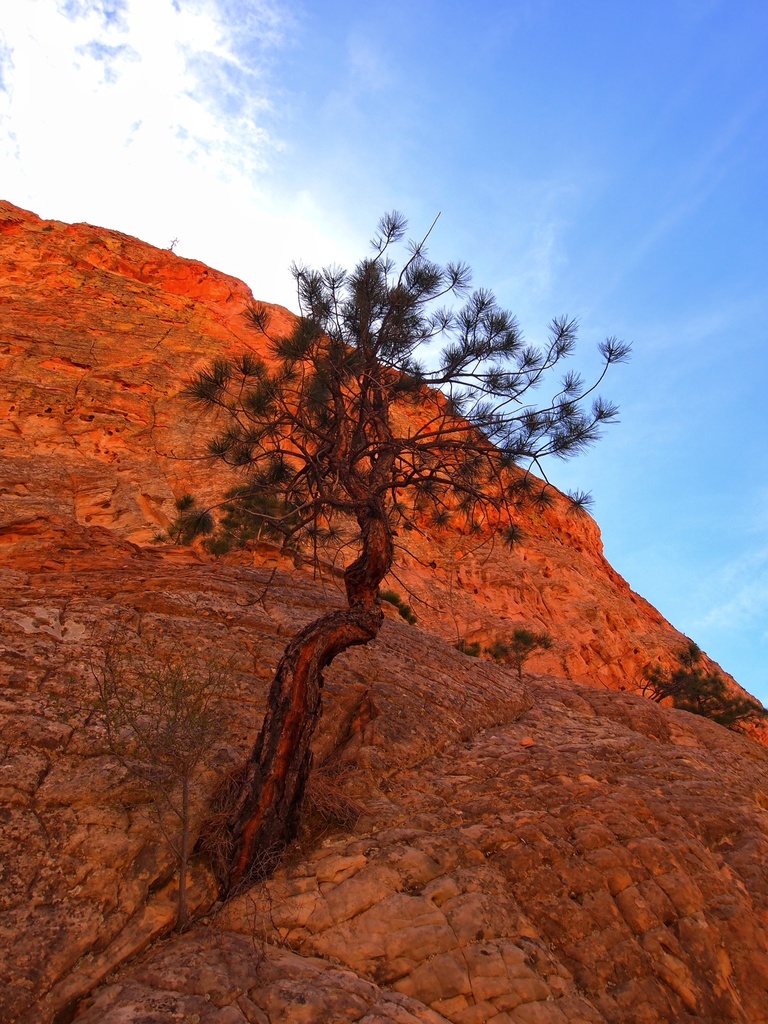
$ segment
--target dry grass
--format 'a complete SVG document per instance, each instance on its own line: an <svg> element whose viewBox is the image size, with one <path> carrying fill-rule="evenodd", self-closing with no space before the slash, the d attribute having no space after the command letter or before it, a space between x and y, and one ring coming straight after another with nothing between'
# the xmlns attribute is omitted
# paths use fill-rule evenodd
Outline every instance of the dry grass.
<svg viewBox="0 0 768 1024"><path fill-rule="evenodd" d="M353 831L366 810L365 805L349 793L351 777L357 772L357 766L350 762L342 762L332 757L322 764L314 767L308 778L304 801L304 814L307 821L314 819L325 832L333 830Z"/></svg>
<svg viewBox="0 0 768 1024"><path fill-rule="evenodd" d="M359 767L352 762L343 762L332 756L310 772L305 791L298 834L294 841L286 851L286 856L293 859L306 855L332 833L353 831L367 809L364 803L350 793L351 776L359 776ZM196 849L206 857L216 877L222 885L226 882L234 849L233 839L229 827L231 813L244 781L246 773L246 765L242 764L233 769L223 777L212 799L211 812L201 828ZM251 878L269 877L282 858L276 856L276 850L262 850L260 859L270 870L260 870L257 865L250 873Z"/></svg>

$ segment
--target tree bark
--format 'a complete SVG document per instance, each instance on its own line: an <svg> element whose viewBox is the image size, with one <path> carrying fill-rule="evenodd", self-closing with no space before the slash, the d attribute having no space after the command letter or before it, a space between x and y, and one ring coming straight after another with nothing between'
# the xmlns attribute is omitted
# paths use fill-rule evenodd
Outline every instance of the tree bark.
<svg viewBox="0 0 768 1024"><path fill-rule="evenodd" d="M268 697L267 709L260 733L247 764L245 776L228 824L234 847L226 886L230 895L274 870L284 848L296 836L306 781L312 764L311 740L321 713L323 671L338 654L353 646L368 644L378 633L384 620L377 588L392 566L393 543L391 530L383 508L368 508L358 515L362 541L361 554L344 572L348 608L323 616L300 631L289 643L278 666Z"/></svg>

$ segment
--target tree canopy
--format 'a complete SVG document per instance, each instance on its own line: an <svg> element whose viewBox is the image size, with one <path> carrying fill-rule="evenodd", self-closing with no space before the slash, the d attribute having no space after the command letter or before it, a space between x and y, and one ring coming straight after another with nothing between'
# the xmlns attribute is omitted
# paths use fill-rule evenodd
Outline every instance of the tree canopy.
<svg viewBox="0 0 768 1024"><path fill-rule="evenodd" d="M576 371L565 372L545 400L535 404L536 394L575 349L578 324L565 316L553 319L544 345L527 344L515 318L485 289L468 292L471 273L461 262L440 266L429 260L424 242L406 244L404 262L398 267L390 252L403 238L407 223L395 212L383 218L372 244L374 254L348 272L334 266L319 271L293 265L301 316L288 336L272 336L268 308L258 303L247 310L248 321L267 343L266 359L247 353L232 360L220 359L197 375L187 392L196 400L226 413L224 429L211 441L211 454L249 472L239 498L257 497L263 508L251 510L289 537L324 534L340 516L354 516L373 505L385 505L393 528L426 512L437 524L459 516L462 525L475 528L503 509L505 526L520 500L546 500L546 490L527 470L545 475L540 462L546 457L569 458L591 445L618 410L595 393L609 365L626 359L629 348L612 337L599 346L603 364L599 378L588 386ZM575 504L584 504L585 494L573 494ZM514 465L527 472L508 475ZM445 303L463 297L460 307Z"/></svg>
<svg viewBox="0 0 768 1024"><path fill-rule="evenodd" d="M398 531L454 523L461 529L516 541L520 532L515 513L528 502L547 503L551 493L540 462L549 456L565 460L585 450L616 417L618 409L596 393L610 365L626 360L630 347L611 337L599 345L601 369L589 384L573 368L557 375L576 347L577 323L565 316L552 320L544 344L527 344L515 318L485 289L470 290L470 271L464 263L437 264L429 258L425 241L405 241L406 220L397 212L382 217L369 254L352 269L292 267L300 312L289 334L273 334L268 307L256 303L247 310L248 323L263 338L264 356L246 353L229 360L219 359L198 373L187 389L188 397L220 416L209 454L244 471L241 506L288 542L319 544L348 531L358 554L344 569L347 609L322 616L293 637L276 672L265 719L231 821L235 853L228 883L232 889L270 865L272 853L294 833L311 756L309 742L320 708L321 671L340 651L375 638L383 620L379 587L392 568ZM571 494L574 507L583 507L587 495Z"/></svg>
<svg viewBox="0 0 768 1024"><path fill-rule="evenodd" d="M668 700L676 708L709 718L728 728L737 728L741 725L762 720L768 716L768 711L754 699L729 692L725 681L719 673L714 671L706 672L701 662L702 653L697 644L692 641L678 653L679 666L669 672L658 665L646 667L642 695L658 703Z"/></svg>

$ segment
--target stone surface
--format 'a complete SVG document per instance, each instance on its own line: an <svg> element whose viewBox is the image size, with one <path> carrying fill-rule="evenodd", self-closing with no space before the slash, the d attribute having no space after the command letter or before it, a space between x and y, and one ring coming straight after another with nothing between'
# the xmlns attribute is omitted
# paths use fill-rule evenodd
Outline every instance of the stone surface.
<svg viewBox="0 0 768 1024"><path fill-rule="evenodd" d="M190 649L213 649L231 664L231 725L213 764L222 771L245 755L258 723L269 678L286 633L337 598L309 574L213 565L175 552L126 548L104 565L97 551L35 573L4 570L2 630L3 714L2 947L6 954L3 1019L45 1022L107 982L81 1009L83 1021L172 1020L360 1021L763 1021L768 1003L768 754L763 747L686 713L669 711L631 695L603 692L543 676L527 680L534 702L504 669L466 657L418 628L388 621L378 642L339 659L329 670L318 748L346 767L344 797L363 810L356 823L329 822L294 850L272 881L148 952L136 967L109 973L173 926L174 862L146 806L99 748L97 735L66 708L100 619L139 618L145 635L183 636ZM198 864L192 903L200 913L215 900L215 883ZM365 698L372 709L358 732L348 725ZM217 784L211 770L196 794L203 804ZM214 957L215 983L195 966Z"/></svg>
<svg viewBox="0 0 768 1024"><path fill-rule="evenodd" d="M196 451L202 428L177 396L182 382L198 363L253 342L238 315L250 297L242 283L105 229L45 223L4 203L0 241L0 351L3 361L0 481L0 1019L22 1023L195 1021L270 1024L391 1024L767 1022L768 1016L768 753L763 746L694 716L661 708L630 693L643 656L669 658L682 638L605 563L593 521L566 519L561 506L529 524L521 551L473 553L458 534L419 539L400 560L393 588L407 588L420 622L408 627L392 608L378 641L337 659L327 673L308 827L271 880L222 907L206 860L194 861L189 897L196 920L184 936L174 934L176 860L143 792L105 752L103 737L81 708L94 683L90 663L115 623L123 622L160 646L181 642L192 657L213 657L227 668L226 735L214 747L193 791L197 821L207 817L215 790L245 755L256 736L271 675L287 637L301 624L341 602L339 571L296 565L269 545L218 561L192 549L148 542L172 520L174 499L187 490L212 498L222 482L204 465L174 458ZM514 673L454 650L456 636L483 637L517 623L550 629L558 644L519 685Z"/></svg>
<svg viewBox="0 0 768 1024"><path fill-rule="evenodd" d="M107 529L113 537L144 544L166 531L175 516L174 501L188 491L214 504L237 479L199 459L212 424L179 395L192 373L216 357L262 347L261 338L248 328L241 314L253 297L242 281L107 229L45 221L5 202L0 205L0 556L39 565L48 545L87 548L94 528ZM499 544L478 545L452 529L404 538L392 587L406 593L422 625L452 643L462 638L486 643L520 625L548 630L556 640L553 649L533 655L531 667L597 686L633 690L650 660L670 664L686 640L626 584L604 559L598 527L589 516L574 517L559 498L550 510L523 519L524 542L512 553ZM271 330L286 330L292 317L285 309L271 305Z"/></svg>

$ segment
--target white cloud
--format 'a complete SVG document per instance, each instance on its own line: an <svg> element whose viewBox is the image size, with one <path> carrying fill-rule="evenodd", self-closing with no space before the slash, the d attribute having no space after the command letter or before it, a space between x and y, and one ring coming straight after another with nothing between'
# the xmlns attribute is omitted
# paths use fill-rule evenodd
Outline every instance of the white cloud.
<svg viewBox="0 0 768 1024"><path fill-rule="evenodd" d="M283 48L292 17L269 0L17 0L4 13L0 37L0 170L4 198L46 217L101 224L163 246L178 238L177 251L247 279L261 299L292 302L291 281L285 268L297 254L315 262L328 260L323 241L328 236L311 194L281 196L268 179L281 147L277 112L270 98L272 65Z"/></svg>
<svg viewBox="0 0 768 1024"><path fill-rule="evenodd" d="M227 28L211 5L177 8L171 0L127 0L119 6L106 0L71 0L60 6L52 0L21 0L3 27L12 62L6 114L24 164L17 176L30 192L40 180L50 181L52 162L58 169L61 186L71 198L110 189L109 176L121 180L127 164L143 168L143 177L152 177L158 185L170 187L179 164L203 155L214 159L213 173L249 172L262 166L271 141L258 119L266 106L253 73L240 110L226 114L222 109L229 79L247 74L231 47Z"/></svg>

